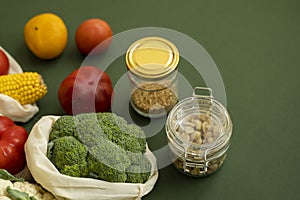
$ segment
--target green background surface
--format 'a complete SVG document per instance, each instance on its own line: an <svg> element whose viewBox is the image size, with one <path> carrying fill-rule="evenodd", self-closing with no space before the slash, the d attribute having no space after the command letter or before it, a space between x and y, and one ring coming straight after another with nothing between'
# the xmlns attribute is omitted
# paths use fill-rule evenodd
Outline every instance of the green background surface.
<svg viewBox="0 0 300 200"><path fill-rule="evenodd" d="M29 122L22 125L30 131L32 125L44 115L60 115L64 113L59 104L56 94L61 81L71 72L79 67L84 59L76 48L74 37L77 26L86 19L94 17L102 18L109 22L115 34L135 28L144 27L161 27L171 29L186 34L202 45L214 60L222 76L226 88L227 102L227 108L231 116L234 126L231 146L226 160L223 166L217 173L205 178L192 178L181 174L171 164L159 170L159 178L153 190L142 199L188 199L204 199L209 200L226 199L299 199L300 158L299 153L300 138L299 134L300 94L300 80L299 76L300 68L300 1L296 0L191 0L187 1L179 0L118 0L105 1L101 0L74 1L60 0L29 0L25 1L7 0L2 0L0 6L0 45L8 51L19 63L25 71L37 71L42 74L49 89L48 94L38 102L41 111ZM69 34L68 43L63 55L56 59L48 61L42 61L31 54L24 43L23 30L25 24L31 17L42 12L54 12L63 18L68 28ZM193 68L183 60L180 64L180 70L193 86L204 84L201 78L193 75ZM125 61L121 58L116 60L108 70L114 83L125 69ZM150 147L154 149L166 143L163 129L157 135L149 139ZM143 119L135 116L139 122L143 123Z"/></svg>

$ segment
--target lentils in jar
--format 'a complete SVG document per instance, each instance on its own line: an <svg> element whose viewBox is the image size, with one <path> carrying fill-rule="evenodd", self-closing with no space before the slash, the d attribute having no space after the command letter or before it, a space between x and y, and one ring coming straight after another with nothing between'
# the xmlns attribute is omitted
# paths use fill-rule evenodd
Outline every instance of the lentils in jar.
<svg viewBox="0 0 300 200"><path fill-rule="evenodd" d="M142 85L134 90L131 96L131 102L134 107L139 110L145 113L150 114L158 114L164 112L169 112L172 108L178 101L177 97L173 91L171 89L164 86L160 84L154 83L148 83Z"/></svg>

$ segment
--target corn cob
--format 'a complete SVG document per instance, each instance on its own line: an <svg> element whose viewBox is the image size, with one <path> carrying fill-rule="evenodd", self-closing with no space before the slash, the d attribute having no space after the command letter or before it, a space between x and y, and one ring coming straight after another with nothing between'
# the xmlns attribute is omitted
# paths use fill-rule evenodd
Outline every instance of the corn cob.
<svg viewBox="0 0 300 200"><path fill-rule="evenodd" d="M16 74L12 74L4 75L0 76L0 94L3 94L11 97L18 101L21 105L29 104L33 104L34 103L43 97L47 92L47 88L41 76L41 75L36 72L23 72L25 73Z"/></svg>

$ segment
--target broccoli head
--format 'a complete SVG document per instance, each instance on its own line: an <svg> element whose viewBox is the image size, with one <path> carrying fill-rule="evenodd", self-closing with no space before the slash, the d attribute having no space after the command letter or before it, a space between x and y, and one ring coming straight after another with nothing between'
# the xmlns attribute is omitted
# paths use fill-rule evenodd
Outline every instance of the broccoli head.
<svg viewBox="0 0 300 200"><path fill-rule="evenodd" d="M143 183L149 178L151 170L151 164L144 154L146 151L146 142L145 135L142 129L134 124L128 124L125 119L112 113L83 113L75 116L62 116L56 121L52 127L49 138L48 151L47 155L61 173L72 176L79 177L89 177L114 182Z"/></svg>
<svg viewBox="0 0 300 200"><path fill-rule="evenodd" d="M48 152L47 156L60 172L67 175L77 177L81 177L86 176L88 171L87 162L88 149L85 146L72 136L65 136L56 139L52 141L48 144Z"/></svg>

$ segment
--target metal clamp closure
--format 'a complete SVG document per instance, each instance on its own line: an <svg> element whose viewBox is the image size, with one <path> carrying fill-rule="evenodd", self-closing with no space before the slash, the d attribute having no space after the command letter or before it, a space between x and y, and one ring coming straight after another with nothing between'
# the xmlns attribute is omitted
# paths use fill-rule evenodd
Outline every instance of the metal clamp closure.
<svg viewBox="0 0 300 200"><path fill-rule="evenodd" d="M185 151L184 155L183 170L186 173L190 173L191 168L195 168L200 169L200 173L204 175L207 173L208 169L208 165L209 163L205 155L203 162L199 162L195 163L196 162L191 162L187 161L188 154L186 149Z"/></svg>
<svg viewBox="0 0 300 200"><path fill-rule="evenodd" d="M198 97L205 97L214 98L212 94L212 90L211 88L203 87L195 87L193 91L193 96ZM205 92L203 91L208 92L208 95L203 94L200 92Z"/></svg>

